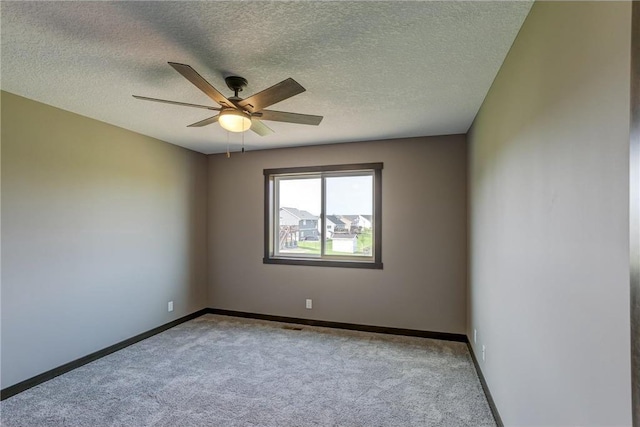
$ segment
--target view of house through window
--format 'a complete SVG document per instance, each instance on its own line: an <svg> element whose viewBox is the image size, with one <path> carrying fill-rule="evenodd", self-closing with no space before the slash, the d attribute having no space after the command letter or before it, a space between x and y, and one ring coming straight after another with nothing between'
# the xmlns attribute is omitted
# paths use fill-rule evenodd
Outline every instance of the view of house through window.
<svg viewBox="0 0 640 427"><path fill-rule="evenodd" d="M310 172L302 168L282 170L265 170L268 192L265 196L269 203L269 210L265 225L268 229L265 253L265 262L272 260L308 260L349 261L375 263L380 265L367 268L381 268L380 251L376 252L375 247L380 241L375 224L375 217L381 213L376 211L376 192L379 198L381 164L367 165L360 170L357 165L351 165L354 170L344 170L346 165L332 171L331 167L313 168Z"/></svg>
<svg viewBox="0 0 640 427"><path fill-rule="evenodd" d="M321 208L321 180L318 176L311 178L280 178L276 180L278 199L278 224L276 229L278 231L276 253L283 254L320 255L320 233L319 228L321 224L320 218Z"/></svg>

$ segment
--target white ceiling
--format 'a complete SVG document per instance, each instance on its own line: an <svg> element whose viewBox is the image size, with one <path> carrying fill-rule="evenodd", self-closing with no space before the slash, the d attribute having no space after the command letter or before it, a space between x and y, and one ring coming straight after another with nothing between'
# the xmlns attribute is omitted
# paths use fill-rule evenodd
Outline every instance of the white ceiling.
<svg viewBox="0 0 640 427"><path fill-rule="evenodd" d="M1 89L204 153L225 152L228 134L216 124L196 129L185 126L212 115L206 110L135 100L132 94L214 106L213 102L166 63L170 61L189 64L226 96L231 96L223 77L234 74L247 78L250 84L240 96L247 97L291 76L308 90L273 106L272 109L325 116L319 127L266 121L276 133L262 138L252 132L244 133L247 150L402 137L466 133L530 8L532 1L464 2L353 2L347 1L257 2L250 1L206 2L171 1L79 2L0 2L1 11ZM229 134L233 151L240 147L241 134Z"/></svg>

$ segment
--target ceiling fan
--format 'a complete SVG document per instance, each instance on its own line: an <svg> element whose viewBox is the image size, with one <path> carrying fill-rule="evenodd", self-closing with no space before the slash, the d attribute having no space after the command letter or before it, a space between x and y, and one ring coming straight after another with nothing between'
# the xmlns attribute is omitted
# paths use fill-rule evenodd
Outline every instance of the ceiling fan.
<svg viewBox="0 0 640 427"><path fill-rule="evenodd" d="M201 127L217 122L225 129L232 132L244 132L250 129L262 137L274 132L262 120L284 122L309 125L317 125L323 120L322 116L267 110L265 108L296 95L307 90L293 79L289 78L247 98L241 99L238 95L247 85L247 80L238 76L231 76L224 78L227 85L235 94L228 98L223 95L194 70L191 66L184 64L169 62L172 67L220 106L216 107L166 100L135 95L132 96L137 99L205 109L220 112L213 116L189 125L188 127Z"/></svg>

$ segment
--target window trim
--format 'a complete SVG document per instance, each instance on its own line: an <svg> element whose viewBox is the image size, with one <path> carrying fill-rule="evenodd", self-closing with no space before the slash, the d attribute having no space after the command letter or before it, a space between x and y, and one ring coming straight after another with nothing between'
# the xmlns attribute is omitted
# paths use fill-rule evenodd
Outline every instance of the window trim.
<svg viewBox="0 0 640 427"><path fill-rule="evenodd" d="M263 264L300 265L308 266L377 269L383 269L381 240L382 230L382 175L383 163L346 164L268 169L263 169L264 179L264 251ZM277 175L315 173L344 172L373 171L374 182L373 195L373 221L374 233L373 238L374 248L373 261L361 261L351 258L343 260L329 259L314 259L286 257L275 257L272 248L273 239L272 230L274 207L273 203L274 185L273 177ZM321 213L321 219L326 226L325 213ZM321 236L322 245L324 248L324 240Z"/></svg>

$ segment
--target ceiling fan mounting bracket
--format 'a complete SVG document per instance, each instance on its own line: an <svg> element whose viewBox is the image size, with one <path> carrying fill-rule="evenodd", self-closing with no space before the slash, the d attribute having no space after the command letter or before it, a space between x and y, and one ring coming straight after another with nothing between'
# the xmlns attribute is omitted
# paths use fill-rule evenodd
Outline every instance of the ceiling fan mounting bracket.
<svg viewBox="0 0 640 427"><path fill-rule="evenodd" d="M248 83L246 79L242 77L238 76L229 76L225 78L225 81L227 85L230 89L234 91L235 97L240 92L246 87Z"/></svg>

